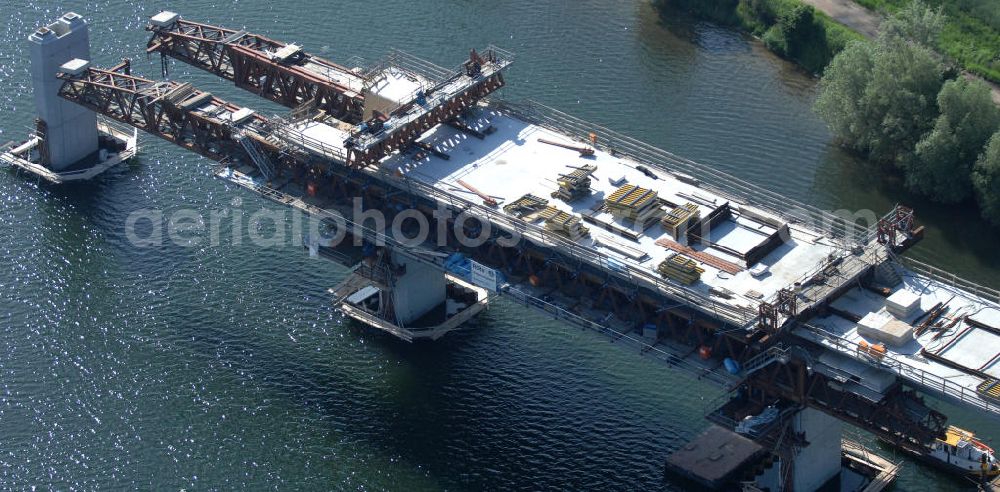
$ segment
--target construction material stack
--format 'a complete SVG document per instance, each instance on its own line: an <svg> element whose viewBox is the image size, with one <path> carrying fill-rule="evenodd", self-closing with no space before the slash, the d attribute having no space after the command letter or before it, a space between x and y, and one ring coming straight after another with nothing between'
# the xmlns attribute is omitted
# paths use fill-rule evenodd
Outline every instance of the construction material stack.
<svg viewBox="0 0 1000 492"><path fill-rule="evenodd" d="M914 330L913 326L897 319L883 312L873 312L865 316L857 323L857 330L858 334L866 338L885 343L891 346L900 347L913 340L913 334Z"/></svg>
<svg viewBox="0 0 1000 492"><path fill-rule="evenodd" d="M663 227L675 240L682 241L686 235L686 231L689 224L695 222L701 217L697 205L689 202L674 208L661 219L661 223Z"/></svg>
<svg viewBox="0 0 1000 492"><path fill-rule="evenodd" d="M652 218L657 218L662 211L659 205L657 192L630 184L626 184L610 195L605 201L605 206L614 217L633 221L637 224L643 225Z"/></svg>
<svg viewBox="0 0 1000 492"><path fill-rule="evenodd" d="M532 218L530 216L545 208L549 201L531 194L526 194L504 207L504 211L510 215L530 221Z"/></svg>
<svg viewBox="0 0 1000 492"><path fill-rule="evenodd" d="M886 300L886 310L896 318L900 320L906 319L913 315L919 307L920 303L920 295L906 289L901 289L891 295Z"/></svg>
<svg viewBox="0 0 1000 492"><path fill-rule="evenodd" d="M562 234L575 241L581 239L589 234L589 229L583 226L579 217L575 216L551 206L546 206L539 214L544 220L546 229Z"/></svg>
<svg viewBox="0 0 1000 492"><path fill-rule="evenodd" d="M596 171L597 166L588 164L579 167L573 166L574 170L568 174L560 174L557 180L559 187L551 196L569 202L587 196L591 195L591 175Z"/></svg>
<svg viewBox="0 0 1000 492"><path fill-rule="evenodd" d="M690 286L699 280L701 275L704 271L695 261L682 255L674 253L658 265L657 270L663 277L675 280Z"/></svg>

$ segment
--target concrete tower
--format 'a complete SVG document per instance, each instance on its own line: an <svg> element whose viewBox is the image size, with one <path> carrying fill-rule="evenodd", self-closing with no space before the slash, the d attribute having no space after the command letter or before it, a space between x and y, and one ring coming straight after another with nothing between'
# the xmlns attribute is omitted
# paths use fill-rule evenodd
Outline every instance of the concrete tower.
<svg viewBox="0 0 1000 492"><path fill-rule="evenodd" d="M56 171L63 170L98 150L98 134L96 116L94 112L59 97L58 92L63 82L55 77L61 65L76 58L90 61L89 38L87 24L80 15L71 12L65 14L54 23L40 28L29 36L31 47L31 71L37 115L47 126L46 135L49 157L48 167Z"/></svg>

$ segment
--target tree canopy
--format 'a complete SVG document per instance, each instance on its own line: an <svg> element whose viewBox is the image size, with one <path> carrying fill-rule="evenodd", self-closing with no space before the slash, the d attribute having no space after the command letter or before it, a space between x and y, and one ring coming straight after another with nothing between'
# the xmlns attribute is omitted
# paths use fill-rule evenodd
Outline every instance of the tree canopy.
<svg viewBox="0 0 1000 492"><path fill-rule="evenodd" d="M957 202L970 198L972 190L971 174L972 168L987 141L1000 125L1000 110L993 104L989 89L983 82L960 78L944 83L936 102L940 112L931 131L916 144L916 158L911 161L907 170L906 181L910 188L941 202Z"/></svg>
<svg viewBox="0 0 1000 492"><path fill-rule="evenodd" d="M917 0L883 24L882 32L874 44L853 43L836 56L824 74L815 108L842 144L877 162L895 164L909 189L942 203L954 203L976 198L985 217L1000 226L1000 110L992 100L990 90L982 81L965 79L952 70L946 71L930 47L937 42L946 20L940 9L934 10Z"/></svg>
<svg viewBox="0 0 1000 492"><path fill-rule="evenodd" d="M898 36L882 35L875 43L867 44L859 42L852 43L833 59L820 84L820 93L815 108L843 144L877 161L901 164L909 159L916 144L924 133L931 128L937 115L936 98L943 82L943 68L929 49Z"/></svg>
<svg viewBox="0 0 1000 492"><path fill-rule="evenodd" d="M984 217L995 225L1000 226L1000 130L990 138L984 151L975 164L972 175L972 182L981 211Z"/></svg>
<svg viewBox="0 0 1000 492"><path fill-rule="evenodd" d="M941 7L935 10L919 0L915 0L882 23L880 28L885 35L902 37L932 48L937 46L946 21L946 17Z"/></svg>

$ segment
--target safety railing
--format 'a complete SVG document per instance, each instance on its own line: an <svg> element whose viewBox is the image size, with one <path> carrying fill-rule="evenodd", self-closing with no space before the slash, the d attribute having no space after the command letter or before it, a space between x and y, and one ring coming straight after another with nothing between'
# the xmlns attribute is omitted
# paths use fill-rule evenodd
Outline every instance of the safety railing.
<svg viewBox="0 0 1000 492"><path fill-rule="evenodd" d="M964 291L973 296L991 301L991 302L1000 304L1000 291L992 288L983 286L974 282L964 279L950 272L945 271L939 268L912 258L906 257L898 257L897 260L907 269L917 274L932 280Z"/></svg>
<svg viewBox="0 0 1000 492"><path fill-rule="evenodd" d="M736 381L723 372L708 369L685 359L680 355L666 351L663 347L654 345L647 341L585 318L554 304L545 301L512 286L508 286L501 290L501 294L509 297L521 304L543 312L552 316L556 319L608 336L616 343L624 343L639 349L642 354L646 354L663 361L674 367L679 368L704 379L723 386L729 386Z"/></svg>
<svg viewBox="0 0 1000 492"><path fill-rule="evenodd" d="M826 292L821 296L811 295L805 296L811 299L810 305L824 303L828 294L849 282L857 280L857 278L867 267L876 265L885 260L885 256L879 254L882 248L877 245L871 244L858 256L846 253L826 259L810 268L798 276L787 285L792 286L796 285L803 286L803 294L809 294L808 290L817 286ZM815 284L811 281L828 269L835 266L840 267L841 279L840 283L834 283L827 280L820 284ZM857 268L852 271L845 271L843 267L850 267L853 262ZM777 292L769 297L767 301L773 301L777 296Z"/></svg>
<svg viewBox="0 0 1000 492"><path fill-rule="evenodd" d="M362 76L367 80L371 80L379 73L391 67L395 67L421 76L432 82L440 82L465 71L462 65L449 69L399 49L393 47L385 57L362 70ZM507 63L513 62L514 54L509 51L491 44L479 54L487 59L493 59ZM364 61L359 57L356 61L360 66Z"/></svg>
<svg viewBox="0 0 1000 492"><path fill-rule="evenodd" d="M313 58L308 68L309 71L326 79L334 84L353 91L359 91L363 89L364 81L363 77L354 71L347 67L337 65L327 60Z"/></svg>
<svg viewBox="0 0 1000 492"><path fill-rule="evenodd" d="M964 404L1000 415L1000 403L993 402L981 396L975 389L957 383L949 379L919 368L905 362L892 354L886 354L879 357L873 356L859 350L858 344L816 326L802 323L797 329L807 330L833 346L840 353L874 367L890 371L912 383L938 394L955 399Z"/></svg>
<svg viewBox="0 0 1000 492"><path fill-rule="evenodd" d="M273 123L272 127L270 131L270 135L296 147L305 152L332 160L341 163L346 162L346 155L343 149L339 147L335 147L322 141L307 135L293 124L277 117L272 117ZM263 135L265 138L269 135Z"/></svg>

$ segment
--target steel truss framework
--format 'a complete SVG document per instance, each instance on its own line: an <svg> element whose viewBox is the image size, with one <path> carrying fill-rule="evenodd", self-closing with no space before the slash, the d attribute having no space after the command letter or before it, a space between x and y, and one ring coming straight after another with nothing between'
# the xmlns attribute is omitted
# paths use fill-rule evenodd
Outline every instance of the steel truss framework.
<svg viewBox="0 0 1000 492"><path fill-rule="evenodd" d="M790 289L782 289L777 292L777 298L773 303L767 302L761 302L758 307L758 327L765 330L770 334L776 334L778 330L779 317L782 313L790 318L794 318L797 313L797 298L795 292Z"/></svg>
<svg viewBox="0 0 1000 492"><path fill-rule="evenodd" d="M147 45L147 53L158 52L232 81L239 87L289 108L297 108L308 105L321 109L338 119L354 124L361 123L365 96L300 66L305 60L337 72L353 74L352 70L303 52L288 62L276 59L271 54L288 45L260 35L202 23L179 19L167 27L146 26L153 34ZM409 146L423 133L438 124L452 121L464 111L504 85L502 73L498 72L473 83L466 89L452 96L418 118L398 127L388 130L386 135L370 146L348 149L347 162L350 167L362 168L371 165L395 151ZM486 62L498 62L495 50L489 49L481 56L473 49L464 65L466 72L454 75L474 78L480 77L478 69ZM392 113L409 110L414 103L406 102ZM367 127L374 128L382 126L376 115Z"/></svg>
<svg viewBox="0 0 1000 492"><path fill-rule="evenodd" d="M232 127L225 122L183 107L183 101L199 97L207 97L214 107L235 111L237 107L215 97L176 82L155 81L130 75L128 61L110 69L89 68L80 75L58 74L65 81L59 92L60 96L101 114L152 134L209 158L220 161L235 158L250 161L245 152L232 138ZM183 100L174 100L172 94L186 94ZM266 142L261 142L273 153L275 148ZM259 116L254 115L258 120L263 121Z"/></svg>
<svg viewBox="0 0 1000 492"><path fill-rule="evenodd" d="M787 364L772 364L753 374L745 383L750 395L764 405L770 404L777 398L816 408L847 422L870 431L891 442L909 442L917 444L925 444L943 436L947 427L947 416L928 407L920 396L898 383L894 384L878 402L873 402L854 392L848 391L831 379L810 369L808 361L795 358Z"/></svg>
<svg viewBox="0 0 1000 492"><path fill-rule="evenodd" d="M893 213L886 216L880 219L877 224L877 243L896 247L897 232L901 233L905 236L909 235L913 232L915 223L913 209L908 207L897 205Z"/></svg>
<svg viewBox="0 0 1000 492"><path fill-rule="evenodd" d="M338 119L354 124L361 122L364 106L364 95L331 79L301 66L307 61L323 70L351 74L351 70L324 59L300 52L286 61L272 60L273 54L288 45L261 35L179 19L167 27L146 26L153 34L147 45L147 53L159 52L162 57L171 57L234 82L236 86L288 107L295 107L308 103Z"/></svg>
<svg viewBox="0 0 1000 492"><path fill-rule="evenodd" d="M348 150L348 166L361 168L374 164L384 157L411 144L422 134L435 126L455 119L464 111L474 106L477 102L504 85L503 77L500 72L496 72L444 101L426 113L400 127L391 130L389 134L374 144L364 149L353 147ZM405 104L400 109L405 110L412 104Z"/></svg>

